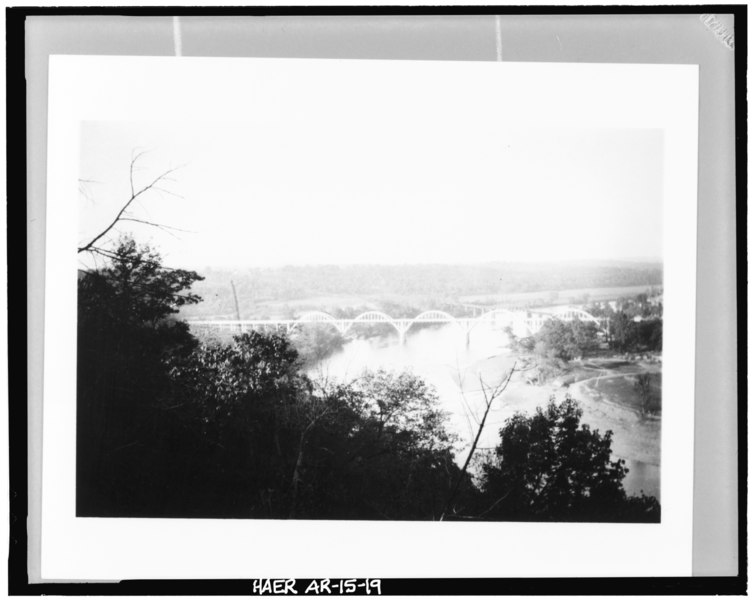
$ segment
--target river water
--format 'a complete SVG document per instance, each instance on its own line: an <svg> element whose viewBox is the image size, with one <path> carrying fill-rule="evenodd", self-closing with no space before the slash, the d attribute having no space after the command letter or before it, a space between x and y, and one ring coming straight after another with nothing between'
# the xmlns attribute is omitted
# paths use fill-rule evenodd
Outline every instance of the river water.
<svg viewBox="0 0 753 600"><path fill-rule="evenodd" d="M365 369L409 370L422 377L436 389L442 409L448 413L448 427L459 436L457 459L460 464L465 459L483 413L484 399L481 381L488 388L501 382L517 360L508 347L508 341L504 333L482 322L473 331L467 344L465 335L456 325L450 325L410 330L404 343L400 345L397 335L351 340L339 351L315 366L310 373L314 377L320 376L348 381L357 377ZM627 410L597 403L585 394L579 395L574 385L571 392L583 409L583 421L602 431L613 430L613 455L626 461L629 472L623 483L628 494L644 493L659 497L660 486L659 449L659 425L655 422L645 422ZM479 443L479 449L492 449L498 442L498 433L505 420L519 410L530 414L552 396L561 401L567 390L526 384L523 373L516 373L505 392L494 402Z"/></svg>

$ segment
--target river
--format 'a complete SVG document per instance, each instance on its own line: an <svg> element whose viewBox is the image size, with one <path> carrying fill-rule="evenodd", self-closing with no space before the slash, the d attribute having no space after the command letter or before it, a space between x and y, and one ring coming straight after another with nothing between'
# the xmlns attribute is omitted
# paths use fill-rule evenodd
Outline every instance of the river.
<svg viewBox="0 0 753 600"><path fill-rule="evenodd" d="M347 380L355 379L364 369L410 370L422 377L436 389L442 409L448 413L450 429L460 437L458 462L464 461L483 412L484 399L480 380L488 387L500 383L517 359L508 347L505 334L482 322L473 330L468 345L464 333L454 324L410 330L404 343L400 344L396 335L351 340L339 351L322 361L311 370L310 375ZM583 409L583 422L603 432L610 428L613 432L613 457L625 459L629 472L623 483L628 494L644 493L660 498L660 422L641 419L629 410L597 401L575 384L568 389ZM523 375L518 373L503 394L495 400L479 444L480 449L492 449L498 442L498 433L505 420L518 411L532 413L536 407L546 403L552 394L561 401L567 390L527 384Z"/></svg>

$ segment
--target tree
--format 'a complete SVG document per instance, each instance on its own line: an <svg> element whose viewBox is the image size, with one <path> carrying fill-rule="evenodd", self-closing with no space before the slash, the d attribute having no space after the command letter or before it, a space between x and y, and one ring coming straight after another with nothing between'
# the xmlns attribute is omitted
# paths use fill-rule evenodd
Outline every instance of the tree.
<svg viewBox="0 0 753 600"><path fill-rule="evenodd" d="M185 492L184 505L192 511L210 511L217 516L287 516L292 504L292 490L302 432L307 432L322 411L311 396L311 383L299 370L299 355L285 336L252 331L234 337L232 344L201 344L188 357L178 357L170 364L171 394L164 404L179 408L173 415L181 420L190 438L186 443L198 449L188 467L192 470L190 489Z"/></svg>
<svg viewBox="0 0 753 600"><path fill-rule="evenodd" d="M598 341L596 325L592 322L586 322L575 319L568 322L557 319L548 319L543 325L533 336L517 341L516 347L534 353L545 365L548 370L555 370L562 367L571 360L584 356L596 348Z"/></svg>
<svg viewBox="0 0 753 600"><path fill-rule="evenodd" d="M534 336L534 352L540 357L547 360L566 362L576 357L579 351L573 331L569 324L557 319L550 319L545 322L541 328Z"/></svg>
<svg viewBox="0 0 753 600"><path fill-rule="evenodd" d="M526 338L518 339L509 331L512 342L513 349L533 355L536 360L537 380L542 381L554 376L566 368L568 362L574 359L581 358L596 348L598 343L597 329L594 323L581 321L577 319L570 321L564 321L552 318L547 320L535 334Z"/></svg>
<svg viewBox="0 0 753 600"><path fill-rule="evenodd" d="M342 349L346 338L336 329L327 324L309 324L308 326L296 329L289 335L306 366L313 366Z"/></svg>
<svg viewBox="0 0 753 600"><path fill-rule="evenodd" d="M662 318L653 317L636 321L625 312L619 310L610 321L612 345L615 349L624 352L647 351L658 351L662 350L663 328Z"/></svg>
<svg viewBox="0 0 753 600"><path fill-rule="evenodd" d="M592 321L583 321L577 318L570 322L570 326L573 333L574 340L580 356L586 356L595 350L598 346L598 326Z"/></svg>
<svg viewBox="0 0 753 600"><path fill-rule="evenodd" d="M181 307L200 301L189 287L201 277L194 272L163 268L159 254L124 237L105 268L79 274L79 356L77 454L77 515L82 516L316 518L438 518L443 501L460 469L454 464L453 439L446 430L434 390L412 374L368 373L350 384L316 386L301 370L301 358L287 336L251 332L236 336L230 344L198 344L184 323L173 318Z"/></svg>
<svg viewBox="0 0 753 600"><path fill-rule="evenodd" d="M134 155L130 164L129 173L130 195L122 205L107 226L86 242L82 243L77 249L78 253L88 252L98 254L110 258L115 258L112 251L97 244L106 240L109 233L121 222L134 222L167 231L171 230L182 231L176 228L137 217L130 211L135 201L150 191L154 191L176 196L178 195L161 185L169 180L169 176L180 167L167 169L151 180L145 185L138 187L135 182L134 173L137 162L146 153L142 151Z"/></svg>
<svg viewBox="0 0 753 600"><path fill-rule="evenodd" d="M652 384L652 374L648 373L641 373L635 376L634 383L634 387L640 398L640 413L644 416L657 413L661 408L661 398L655 395Z"/></svg>
<svg viewBox="0 0 753 600"><path fill-rule="evenodd" d="M623 352L630 351L635 346L635 325L633 320L623 311L618 311L610 320L610 332L612 347L619 351Z"/></svg>
<svg viewBox="0 0 753 600"><path fill-rule="evenodd" d="M488 387L479 374L479 380L484 398L484 411L480 422L477 422L478 428L467 457L456 481L449 495L442 515L440 520L443 520L446 514L451 510L455 513L458 511L453 507L453 502L460 489L461 484L466 483L465 478L470 464L473 459L479 441L494 400L500 396L506 389L515 370L517 363L514 363L509 372L495 387Z"/></svg>
<svg viewBox="0 0 753 600"><path fill-rule="evenodd" d="M397 519L438 519L442 513L444 501L460 471L454 461L453 445L455 438L445 428L446 415L439 408L436 392L420 378L410 372L394 373L381 370L374 372L367 372L340 392L351 417L345 430L338 421L330 422L326 431L322 431L321 446L333 451L318 453L319 474L316 478L317 488L310 499L317 498L320 515L338 518Z"/></svg>
<svg viewBox="0 0 753 600"><path fill-rule="evenodd" d="M545 408L539 407L532 417L519 413L507 420L500 432L500 441L493 458L483 465L483 478L479 509L483 518L497 520L550 521L659 521L659 504L654 498L642 496L629 498L622 487L622 481L627 471L622 460L611 460L612 431L602 434L581 423L582 409L568 396L559 406L553 398Z"/></svg>
<svg viewBox="0 0 753 600"><path fill-rule="evenodd" d="M169 389L167 357L189 354L197 343L185 323L172 318L181 306L198 302L200 298L189 291L191 285L202 278L194 272L161 267L161 257L147 246L138 247L132 238L123 237L113 252L109 265L102 269L80 272L78 284L77 449L77 514L106 516L104 510L116 512L139 505L143 500L137 491L151 485L147 481L157 470L143 469L143 464L159 465L161 442L152 429L159 420L158 401Z"/></svg>
<svg viewBox="0 0 753 600"><path fill-rule="evenodd" d="M649 351L661 351L663 339L663 322L661 318L649 318L635 323L635 345L639 348Z"/></svg>
<svg viewBox="0 0 753 600"><path fill-rule="evenodd" d="M452 452L453 439L444 428L445 415L438 409L436 394L421 379L409 373L367 372L351 384L314 383L300 372L300 358L287 337L253 332L235 337L233 344L199 345L190 356L177 359L171 371L172 395L163 403L187 433L178 453L191 460L175 468L188 479L180 494L183 514L241 517L288 518L430 519L439 517L442 502L457 471Z"/></svg>
<svg viewBox="0 0 753 600"><path fill-rule="evenodd" d="M121 236L115 250L110 253L110 265L102 269L84 272L79 280L80 306L84 316L104 311L109 318L120 326L126 325L156 327L170 315L178 312L182 306L197 303L202 299L189 291L194 282L204 279L195 272L163 267L161 256L147 245L139 246L131 236Z"/></svg>

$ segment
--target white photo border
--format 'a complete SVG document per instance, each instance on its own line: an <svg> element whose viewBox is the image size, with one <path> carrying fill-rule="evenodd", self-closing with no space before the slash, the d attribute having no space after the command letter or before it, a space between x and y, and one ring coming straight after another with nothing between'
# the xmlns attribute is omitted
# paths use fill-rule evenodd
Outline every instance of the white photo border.
<svg viewBox="0 0 753 600"><path fill-rule="evenodd" d="M691 576L692 567L693 448L698 110L698 68L694 65L643 65L296 59L51 56L49 79L44 411L43 424L42 577L46 579L103 580L137 579L298 577L586 577ZM662 444L661 459L662 519L660 524L389 522L75 518L75 496L77 237L79 134L82 121L176 121L241 119L275 90L275 82L284 79L291 85L313 78L322 85L335 76L349 81L410 78L421 75L429 92L433 82L455 78L458 89L478 88L479 94L492 95L494 111L490 118L507 119L516 127L654 128L664 131L664 312Z"/></svg>

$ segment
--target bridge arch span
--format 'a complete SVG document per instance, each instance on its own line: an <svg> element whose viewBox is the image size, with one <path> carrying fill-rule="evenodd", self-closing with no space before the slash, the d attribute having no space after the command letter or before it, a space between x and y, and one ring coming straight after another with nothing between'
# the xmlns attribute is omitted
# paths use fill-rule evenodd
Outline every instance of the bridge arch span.
<svg viewBox="0 0 753 600"><path fill-rule="evenodd" d="M601 330L603 329L603 325L601 321L586 311L575 307L563 306L555 309L549 313L556 318L564 320L571 320L578 319L584 321L588 321L592 322Z"/></svg>
<svg viewBox="0 0 753 600"><path fill-rule="evenodd" d="M380 311L367 311L357 316L352 320L359 322L387 322L391 323L395 321L393 318L385 313Z"/></svg>
<svg viewBox="0 0 753 600"><path fill-rule="evenodd" d="M296 320L299 322L330 322L336 320L333 316L327 313L320 311L312 311L301 314Z"/></svg>
<svg viewBox="0 0 753 600"><path fill-rule="evenodd" d="M361 314L356 317L345 327L345 331L343 333L349 330L354 325L361 323L388 323L394 327L398 333L398 334L402 336L404 332L400 327L397 321L385 313L380 311L368 311Z"/></svg>
<svg viewBox="0 0 753 600"><path fill-rule="evenodd" d="M428 310L421 313L412 319L412 322L433 321L440 319L447 319L452 322L457 320L455 317L444 311L440 310Z"/></svg>
<svg viewBox="0 0 753 600"><path fill-rule="evenodd" d="M329 314L321 311L312 311L301 314L294 322L289 325L288 331L291 332L299 325L305 323L321 323L330 324L340 332L344 334L345 332L339 321L336 318Z"/></svg>
<svg viewBox="0 0 753 600"><path fill-rule="evenodd" d="M454 324L456 325L465 331L465 329L457 318L444 311L438 310L429 310L421 313L412 319L410 319L405 328L406 333L414 324L423 322L440 323L446 322Z"/></svg>

